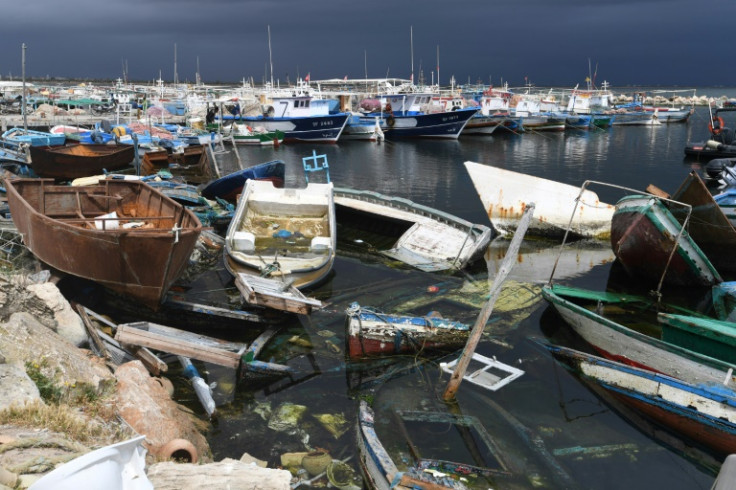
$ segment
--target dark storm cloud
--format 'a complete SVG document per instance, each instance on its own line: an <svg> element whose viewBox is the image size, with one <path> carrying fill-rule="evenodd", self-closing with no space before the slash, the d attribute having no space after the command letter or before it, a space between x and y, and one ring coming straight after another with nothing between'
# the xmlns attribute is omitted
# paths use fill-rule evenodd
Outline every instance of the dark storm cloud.
<svg viewBox="0 0 736 490"><path fill-rule="evenodd" d="M410 29L413 33L413 63L416 78L422 73L428 82L437 77L438 48L441 81L445 86L453 75L458 83L477 81L522 85L525 78L538 85L574 85L583 81L597 66L596 82L607 80L616 86L630 84L733 85L733 70L728 62L730 41L723 45L736 11L736 3L723 0L686 1L682 0L621 1L539 0L500 2L491 0L359 2L332 0L261 0L133 0L109 2L35 0L4 5L0 44L5 48L0 56L0 77L21 75L21 43L26 43L27 76L117 78L125 65L131 78L140 80L173 79L175 44L179 80L194 80L197 61L204 81L233 81L252 76L258 83L269 75L268 29L270 25L274 77L282 82L310 73L312 79L340 77L387 76L409 78L412 66Z"/></svg>

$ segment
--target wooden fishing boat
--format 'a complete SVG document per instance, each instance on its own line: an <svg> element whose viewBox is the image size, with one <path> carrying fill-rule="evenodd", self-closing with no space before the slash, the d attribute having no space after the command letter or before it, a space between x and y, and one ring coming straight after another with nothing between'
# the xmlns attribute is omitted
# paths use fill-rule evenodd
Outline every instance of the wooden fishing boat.
<svg viewBox="0 0 736 490"><path fill-rule="evenodd" d="M434 351L460 348L466 344L471 327L462 323L445 319L437 315L418 316L386 314L369 307L362 307L357 303L353 303L346 311L347 318L348 350L350 358L355 358L425 351Z"/></svg>
<svg viewBox="0 0 736 490"><path fill-rule="evenodd" d="M59 146L31 146L30 149L32 170L40 177L52 178L60 180L71 180L77 178L100 174L104 171L117 170L128 166L133 162L135 155L134 146L118 144L74 144Z"/></svg>
<svg viewBox="0 0 736 490"><path fill-rule="evenodd" d="M106 179L95 185L80 187L56 185L48 179L6 180L7 195L12 217L26 245L40 260L65 273L92 280L114 291L136 299L155 310L173 283L184 271L202 228L200 221L193 213L143 182L132 180Z"/></svg>
<svg viewBox="0 0 736 490"><path fill-rule="evenodd" d="M194 184L201 184L209 181L212 177L212 171L207 151L208 146L198 145L184 147L181 151L169 151L165 149L144 152L141 162L141 173L144 175L150 175L155 174L161 170L166 170L170 171L172 175L185 179L187 183Z"/></svg>
<svg viewBox="0 0 736 490"><path fill-rule="evenodd" d="M334 193L338 222L348 222L359 227L400 229L398 239L389 249L380 251L382 254L426 271L437 271L455 268L462 269L475 260L482 256L490 241L495 236L495 230L484 225L474 224L450 214L401 198L383 195L375 192L343 188L335 188ZM380 226L387 222L389 226Z"/></svg>
<svg viewBox="0 0 736 490"><path fill-rule="evenodd" d="M204 186L201 190L202 196L208 199L220 198L234 203L241 192L247 180L265 180L272 181L275 187L284 187L285 165L283 161L279 160L274 160L240 170L211 181Z"/></svg>
<svg viewBox="0 0 736 490"><path fill-rule="evenodd" d="M552 354L588 382L602 387L623 403L634 408L653 421L721 455L725 455L736 452L736 391L720 383L702 384L693 384L662 374L634 367L563 347L546 345Z"/></svg>
<svg viewBox="0 0 736 490"><path fill-rule="evenodd" d="M325 278L332 269L336 251L336 228L332 183L310 183L304 188L276 188L271 181L247 180L226 235L226 266L235 278L247 279L247 275L277 279L296 288L303 288L313 285Z"/></svg>
<svg viewBox="0 0 736 490"><path fill-rule="evenodd" d="M539 488L578 488L577 484L562 466L533 425L525 425L517 414L505 409L491 397L485 389L469 385L468 390L459 390L453 403L442 402L440 390L441 378L447 379L448 375L430 364L418 364L413 360L411 372L383 383L375 392L371 403L361 400L358 410L357 430L358 462L363 474L365 487L371 489L440 489Z"/></svg>
<svg viewBox="0 0 736 490"><path fill-rule="evenodd" d="M723 281L711 262L688 232L673 215L661 199L650 195L629 195L618 201L611 222L611 244L617 258L629 275L642 278L657 283L662 280L667 284L681 286L709 286Z"/></svg>
<svg viewBox="0 0 736 490"><path fill-rule="evenodd" d="M570 235L603 239L609 238L614 207L600 201L596 194L588 190L582 191L577 187L470 161L464 164L490 220L494 227L504 232L510 232L515 230L522 215L526 204L533 200L536 206L534 216L526 234L562 239L569 227Z"/></svg>
<svg viewBox="0 0 736 490"><path fill-rule="evenodd" d="M672 199L689 205L693 208L686 227L689 235L719 272L736 272L736 261L734 261L732 252L736 246L736 229L733 224L735 220L733 190L727 190L715 196L710 191L697 172L691 171L680 186L672 195ZM685 210L679 206L670 206L670 210L680 223L684 223L686 216Z"/></svg>
<svg viewBox="0 0 736 490"><path fill-rule="evenodd" d="M736 365L666 341L662 335L662 327L657 318L657 313L664 312L699 317L705 316L687 309L670 304L659 303L654 299L634 295L592 291L558 285L552 285L542 288L542 294L571 328L603 357L637 367L667 374L691 383L718 383L735 380Z"/></svg>
<svg viewBox="0 0 736 490"><path fill-rule="evenodd" d="M22 144L29 146L52 146L63 145L67 137L63 134L55 134L16 127L5 131L0 138L3 141L14 146L19 146Z"/></svg>

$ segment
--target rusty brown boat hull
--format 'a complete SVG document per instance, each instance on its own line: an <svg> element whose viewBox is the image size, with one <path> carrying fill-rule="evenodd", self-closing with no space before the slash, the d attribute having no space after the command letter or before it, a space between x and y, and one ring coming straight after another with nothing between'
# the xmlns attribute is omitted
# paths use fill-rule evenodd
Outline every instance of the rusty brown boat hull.
<svg viewBox="0 0 736 490"><path fill-rule="evenodd" d="M73 145L61 146L31 147L31 165L34 171L38 176L52 178L60 180L71 180L77 178L100 174L105 170L117 170L131 165L135 156L133 146L121 144L117 145L99 144L75 144Z"/></svg>
<svg viewBox="0 0 736 490"><path fill-rule="evenodd" d="M167 170L175 176L185 179L187 183L194 184L200 184L208 182L213 178L208 155L204 146L195 145L184 148L183 153L169 152L165 150L149 151L144 153L141 163L141 172L145 175L151 175L156 173L161 170Z"/></svg>
<svg viewBox="0 0 736 490"><path fill-rule="evenodd" d="M184 271L203 227L195 214L143 182L119 180L103 180L97 185L82 187L55 185L48 179L15 179L6 181L7 195L13 221L23 237L25 243L38 259L63 272L94 281L116 292L129 296L154 309L158 307L168 290ZM127 228L132 223L142 225L136 228ZM116 217L102 217L114 212Z"/></svg>

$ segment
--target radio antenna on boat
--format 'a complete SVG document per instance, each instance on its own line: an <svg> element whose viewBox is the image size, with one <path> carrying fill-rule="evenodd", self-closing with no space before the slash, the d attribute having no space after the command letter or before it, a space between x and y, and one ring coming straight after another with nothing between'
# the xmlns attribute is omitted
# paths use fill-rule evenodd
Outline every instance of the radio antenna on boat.
<svg viewBox="0 0 736 490"><path fill-rule="evenodd" d="M413 26L410 26L410 42L411 64L411 79L412 85L414 82L414 68L413 47Z"/></svg>
<svg viewBox="0 0 736 490"><path fill-rule="evenodd" d="M461 382L464 377L487 322L490 316L504 281L517 261L518 252L532 217L535 205L531 202L526 208L512 239L506 254L499 268L489 292L489 298L482 308L468 338L468 340L458 361L443 396L444 401L453 400Z"/></svg>

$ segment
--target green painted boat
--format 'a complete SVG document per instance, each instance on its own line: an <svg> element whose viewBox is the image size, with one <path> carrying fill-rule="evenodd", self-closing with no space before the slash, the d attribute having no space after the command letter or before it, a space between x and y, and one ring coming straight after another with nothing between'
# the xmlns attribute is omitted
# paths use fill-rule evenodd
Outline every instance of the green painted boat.
<svg viewBox="0 0 736 490"><path fill-rule="evenodd" d="M666 342L730 363L736 363L736 323L692 316L663 313L659 313L657 318L662 327L662 339Z"/></svg>

